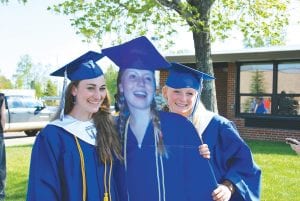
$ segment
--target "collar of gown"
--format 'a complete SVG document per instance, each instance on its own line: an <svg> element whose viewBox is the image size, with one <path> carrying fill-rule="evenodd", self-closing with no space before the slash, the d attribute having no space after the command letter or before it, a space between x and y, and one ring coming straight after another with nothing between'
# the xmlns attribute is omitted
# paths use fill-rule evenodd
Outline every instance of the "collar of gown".
<svg viewBox="0 0 300 201"><path fill-rule="evenodd" d="M198 134L200 137L200 138L212 119L216 114L212 112L207 110L203 107L201 107L199 114L200 114L199 121L199 125L196 126L198 133Z"/></svg>
<svg viewBox="0 0 300 201"><path fill-rule="evenodd" d="M79 138L87 143L92 145L96 145L96 138L97 132L94 124L93 121L80 121L76 119L69 115L65 115L62 121L58 119L51 122L48 124L54 125L60 127Z"/></svg>

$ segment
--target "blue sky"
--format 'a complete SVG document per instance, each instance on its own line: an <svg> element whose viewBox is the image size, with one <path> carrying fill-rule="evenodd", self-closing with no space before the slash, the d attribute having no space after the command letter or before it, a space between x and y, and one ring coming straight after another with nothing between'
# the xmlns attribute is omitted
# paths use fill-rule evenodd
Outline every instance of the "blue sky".
<svg viewBox="0 0 300 201"><path fill-rule="evenodd" d="M35 64L40 63L44 65L50 64L54 70L63 65L89 50L101 51L99 47L95 44L89 44L81 42L83 38L75 34L75 29L71 26L67 16L58 15L46 10L47 6L60 1L40 0L30 0L26 5L20 4L15 1L11 0L8 5L4 5L0 4L0 49L1 61L0 65L1 73L10 79L15 70L18 62L23 55L28 54L32 59ZM298 36L300 32L300 26L294 19L289 29L287 37L287 45L300 45L300 37ZM217 43L213 44L213 50L240 49L243 45L238 42L236 38L233 38L224 43ZM182 33L181 35L190 41L176 44L176 48L181 49L193 49L192 36L191 34ZM295 13L294 15L295 19L300 19L300 0L295 0L297 5L290 10Z"/></svg>
<svg viewBox="0 0 300 201"><path fill-rule="evenodd" d="M81 42L82 38L75 34L75 29L71 26L67 17L62 15L58 15L46 10L47 6L51 4L49 0L37 1L39 0L30 0L27 5L20 4L16 1L12 1L7 5L0 5L0 25L1 29L0 34L0 46L1 64L0 62L1 73L8 77L10 77L14 71L21 56L28 54L32 59L34 63L41 63L44 65L50 64L56 68L65 64L90 49L100 51L97 46Z"/></svg>

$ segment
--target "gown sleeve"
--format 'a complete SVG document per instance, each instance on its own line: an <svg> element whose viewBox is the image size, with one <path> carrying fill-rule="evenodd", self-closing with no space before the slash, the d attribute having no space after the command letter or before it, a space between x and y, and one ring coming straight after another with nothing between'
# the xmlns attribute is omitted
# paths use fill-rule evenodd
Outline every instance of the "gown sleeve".
<svg viewBox="0 0 300 201"><path fill-rule="evenodd" d="M260 199L260 194L261 172L260 168L256 165L253 159L251 151L247 144L243 140L240 136L235 126L232 122L229 121L222 124L220 128L218 143L215 156L218 162L218 166L221 171L223 176L221 179L220 183L226 179L231 181L234 185L236 189L235 193L232 196L231 200L237 201L235 200L254 201Z"/></svg>
<svg viewBox="0 0 300 201"><path fill-rule="evenodd" d="M29 173L29 177L27 197L27 201L57 201L62 200L61 195L61 186L59 177L58 164L57 165L58 157L57 159L59 148L56 149L49 144L49 142L44 134L51 131L51 129L47 129L49 130L43 131L46 133L41 132L37 137L33 147L31 157L31 161ZM52 131L55 132L55 130Z"/></svg>

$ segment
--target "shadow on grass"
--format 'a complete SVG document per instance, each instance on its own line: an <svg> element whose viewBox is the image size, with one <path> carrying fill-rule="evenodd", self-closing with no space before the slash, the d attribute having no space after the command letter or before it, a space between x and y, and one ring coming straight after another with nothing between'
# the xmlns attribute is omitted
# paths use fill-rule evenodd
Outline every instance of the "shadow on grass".
<svg viewBox="0 0 300 201"><path fill-rule="evenodd" d="M289 145L284 142L276 142L266 141L250 140L246 140L247 143L251 149L252 153L257 154L270 154L289 155L298 155L291 149L290 145Z"/></svg>

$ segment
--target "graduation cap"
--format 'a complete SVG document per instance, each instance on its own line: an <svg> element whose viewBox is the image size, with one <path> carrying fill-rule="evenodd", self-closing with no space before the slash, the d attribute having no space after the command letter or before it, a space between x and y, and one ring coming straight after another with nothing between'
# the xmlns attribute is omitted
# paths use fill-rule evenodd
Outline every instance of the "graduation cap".
<svg viewBox="0 0 300 201"><path fill-rule="evenodd" d="M101 75L103 75L101 68L96 64L96 60L97 61L103 57L105 56L101 54L96 52L90 51L72 61L61 68L50 74L52 76L57 76L64 77L66 72L66 74L67 78L72 81L80 80L89 79L95 78Z"/></svg>
<svg viewBox="0 0 300 201"><path fill-rule="evenodd" d="M60 116L60 120L63 120L64 116L65 96L66 87L67 83L67 78L72 81L76 81L95 78L100 76L103 75L103 71L101 69L96 63L96 61L97 61L103 57L105 56L100 53L99 53L92 51L88 51L88 52L82 55L64 66L50 74L51 76L55 76L64 77L63 89L62 90L62 95L60 103L60 107L61 111Z"/></svg>
<svg viewBox="0 0 300 201"><path fill-rule="evenodd" d="M154 46L145 36L142 36L137 38L119 45L108 48L102 49L102 53L113 61L121 70L126 70L124 69L130 68L153 71L161 69L166 69L170 67L170 63L166 61L164 57L162 56Z"/></svg>
<svg viewBox="0 0 300 201"><path fill-rule="evenodd" d="M171 63L171 67L169 70L169 74L166 81L166 85L173 88L177 89L182 88L192 88L196 90L199 90L202 84L203 79L204 80L210 80L215 79L214 77L202 72L184 65L177 63Z"/></svg>

